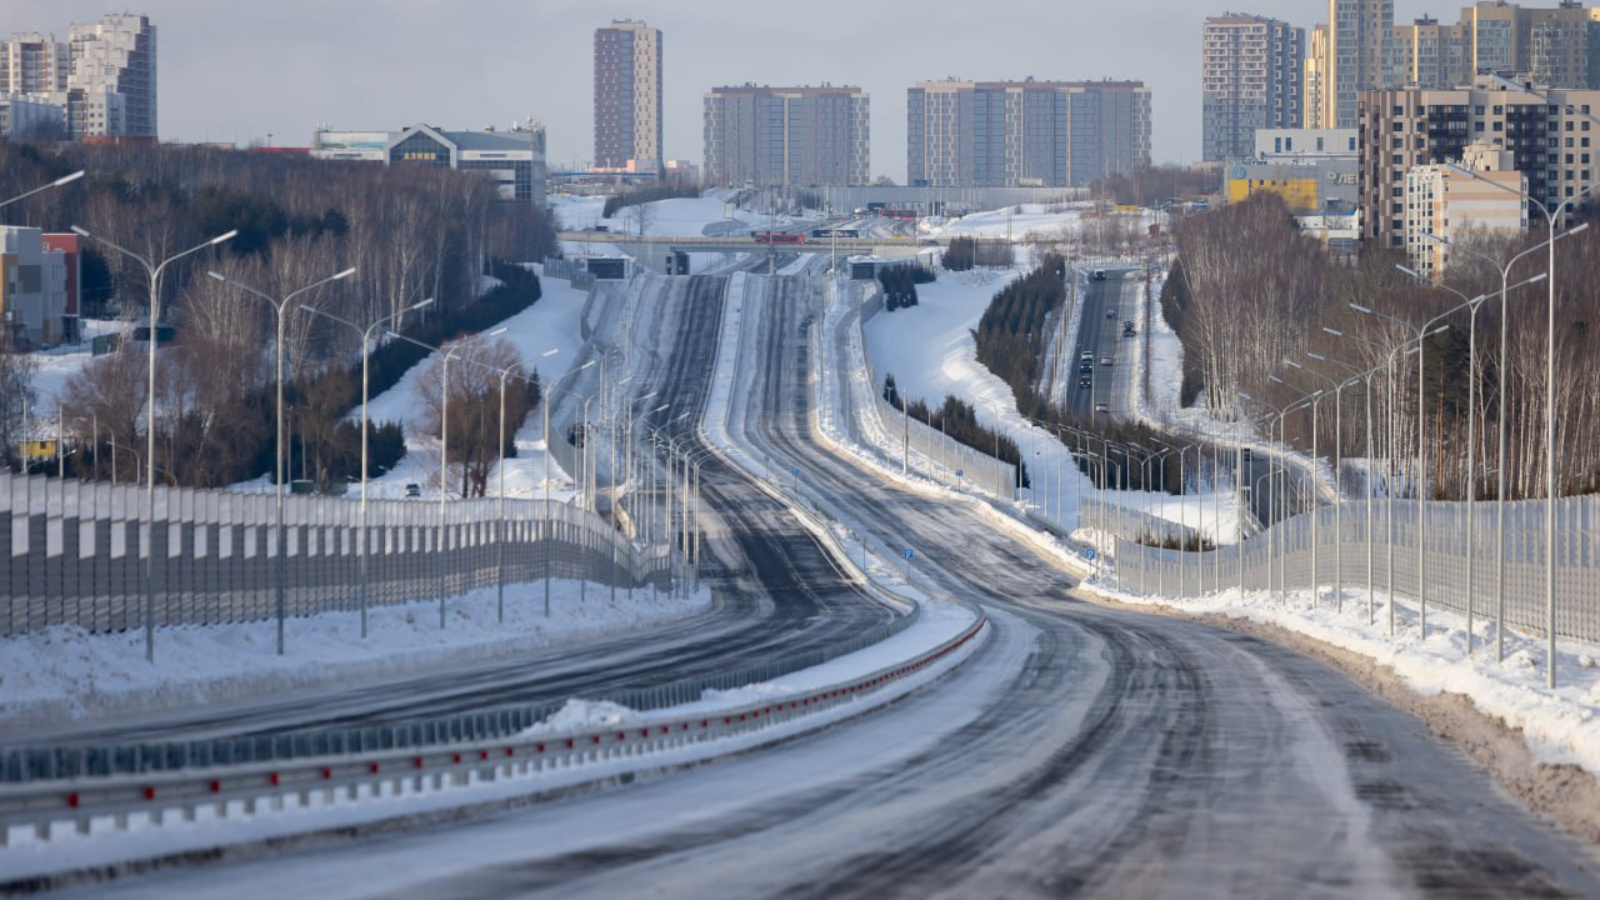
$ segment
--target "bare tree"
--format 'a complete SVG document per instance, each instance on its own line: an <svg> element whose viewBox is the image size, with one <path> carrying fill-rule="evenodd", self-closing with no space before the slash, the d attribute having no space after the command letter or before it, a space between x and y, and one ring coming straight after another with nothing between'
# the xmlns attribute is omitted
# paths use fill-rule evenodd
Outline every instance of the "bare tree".
<svg viewBox="0 0 1600 900"><path fill-rule="evenodd" d="M530 394L517 350L509 342L470 337L444 345L441 350L452 356L449 366L449 460L447 468L451 482L459 483L462 496L484 496L494 464L510 451L499 445L500 372L508 370L505 404L507 440L509 444L531 408ZM421 410L417 438L436 437L441 433L443 357L435 353L435 360L418 377L415 389Z"/></svg>

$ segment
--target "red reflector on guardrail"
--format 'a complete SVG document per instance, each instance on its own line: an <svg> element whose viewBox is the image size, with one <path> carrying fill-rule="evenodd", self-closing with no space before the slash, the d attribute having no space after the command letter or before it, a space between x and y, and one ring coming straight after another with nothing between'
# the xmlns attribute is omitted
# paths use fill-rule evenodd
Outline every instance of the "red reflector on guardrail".
<svg viewBox="0 0 1600 900"><path fill-rule="evenodd" d="M67 805L72 808L78 807L80 802L80 798L78 793L74 792L69 794L67 797Z"/></svg>

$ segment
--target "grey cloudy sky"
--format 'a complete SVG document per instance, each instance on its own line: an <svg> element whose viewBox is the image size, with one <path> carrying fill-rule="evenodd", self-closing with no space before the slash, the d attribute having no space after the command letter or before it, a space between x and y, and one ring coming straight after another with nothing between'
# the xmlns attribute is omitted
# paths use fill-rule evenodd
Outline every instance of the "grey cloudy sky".
<svg viewBox="0 0 1600 900"><path fill-rule="evenodd" d="M421 121L447 128L504 127L533 113L547 124L552 165L587 162L592 152L592 35L595 28L622 16L643 20L665 32L666 154L699 161L703 154L700 96L710 87L740 83L860 85L871 94L873 173L905 178L905 90L917 81L951 76L975 79L1141 79L1153 88L1156 161L1193 161L1200 153L1199 41L1203 19L1229 8L1190 0L941 0L886 2L882 0L635 0L625 3L561 0L144 0L124 8L149 14L159 29L160 132L167 140L253 142L304 147L318 121L343 129L394 129ZM101 0L2 0L0 31L53 31L64 41L70 23L95 21L105 12L124 11ZM1326 0L1263 0L1234 10L1273 16L1307 28L1326 18ZM1426 10L1419 0L1397 0L1396 21L1407 21ZM1465 0L1453 0L1435 11L1450 19Z"/></svg>

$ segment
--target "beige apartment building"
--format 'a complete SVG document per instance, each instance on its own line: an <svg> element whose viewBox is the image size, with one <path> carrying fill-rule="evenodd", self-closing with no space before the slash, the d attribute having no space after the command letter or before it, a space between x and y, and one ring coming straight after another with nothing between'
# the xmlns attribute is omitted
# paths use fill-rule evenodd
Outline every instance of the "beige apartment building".
<svg viewBox="0 0 1600 900"><path fill-rule="evenodd" d="M1600 125L1593 117L1600 108L1600 90L1531 87L1528 91L1484 75L1470 88L1443 90L1412 88L1369 91L1362 95L1359 141L1362 191L1363 238L1388 247L1403 248L1407 240L1407 173L1415 167L1460 162L1474 144L1509 154L1510 168L1525 178L1525 192L1552 208L1578 197L1600 174L1595 141L1600 137Z"/></svg>
<svg viewBox="0 0 1600 900"><path fill-rule="evenodd" d="M645 171L659 169L663 157L663 32L640 21L620 20L595 30L593 60L594 65L593 104L594 145L593 167L601 169Z"/></svg>
<svg viewBox="0 0 1600 900"><path fill-rule="evenodd" d="M1520 234L1529 226L1528 206L1519 195L1527 191L1527 177L1514 168L1514 153L1483 142L1467 146L1459 165L1475 174L1469 176L1448 165L1428 165L1413 167L1406 175L1405 250L1415 269L1430 278L1443 278L1451 258L1452 243L1470 234Z"/></svg>
<svg viewBox="0 0 1600 900"><path fill-rule="evenodd" d="M1499 0L1484 0L1474 6L1462 8L1457 23L1445 24L1428 16L1394 28L1392 52L1386 87L1453 88L1470 83L1479 72L1501 72L1525 75L1542 84L1568 88L1600 87L1600 10L1588 9L1575 0L1565 0L1557 7L1530 8Z"/></svg>

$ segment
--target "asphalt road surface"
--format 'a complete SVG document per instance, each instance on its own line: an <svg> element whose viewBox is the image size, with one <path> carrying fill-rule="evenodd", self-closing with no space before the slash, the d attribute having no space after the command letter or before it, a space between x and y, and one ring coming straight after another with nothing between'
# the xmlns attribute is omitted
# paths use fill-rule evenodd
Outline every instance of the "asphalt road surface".
<svg viewBox="0 0 1600 900"><path fill-rule="evenodd" d="M748 440L786 465L802 466L809 486L830 498L838 514L880 538L915 543L928 587L966 597L987 607L995 630L973 660L940 682L884 711L766 751L629 786L423 831L322 845L293 856L179 872L95 888L95 896L211 896L222 887L236 900L299 893L328 897L1101 897L1600 897L1595 853L1523 812L1458 751L1323 664L1257 640L1189 622L1094 606L1072 597L1064 573L970 507L900 490L818 448L804 424L805 327L815 321L816 281L799 279L755 283L740 305L744 321L740 377L754 372Z"/></svg>

